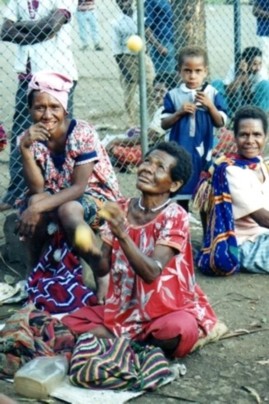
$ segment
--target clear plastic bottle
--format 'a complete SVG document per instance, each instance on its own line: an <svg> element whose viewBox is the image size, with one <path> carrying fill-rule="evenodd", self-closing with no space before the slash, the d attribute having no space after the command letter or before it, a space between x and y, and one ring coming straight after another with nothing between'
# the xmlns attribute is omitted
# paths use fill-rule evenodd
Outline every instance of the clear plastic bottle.
<svg viewBox="0 0 269 404"><path fill-rule="evenodd" d="M64 379L68 371L68 362L65 356L56 356L52 357L38 357L25 364L25 365L16 372L14 379L15 391L19 394L30 398L41 399L47 398L50 394Z"/></svg>

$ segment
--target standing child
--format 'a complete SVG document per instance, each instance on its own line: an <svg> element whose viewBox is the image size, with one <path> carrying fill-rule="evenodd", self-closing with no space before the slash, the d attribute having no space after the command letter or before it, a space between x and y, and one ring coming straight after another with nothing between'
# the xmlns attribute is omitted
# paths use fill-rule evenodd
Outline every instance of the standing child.
<svg viewBox="0 0 269 404"><path fill-rule="evenodd" d="M226 107L225 102L221 94L213 87L205 81L208 73L208 57L205 50L196 46L189 46L182 49L179 54L178 63L178 67L182 82L179 87L174 88L167 93L164 99L164 111L162 115L162 128L166 130L170 129L170 140L174 140L188 151L192 155L193 173L190 179L182 189L179 196L179 203L188 211L189 201L198 182L201 171L206 169L211 160L211 156L212 152L214 127L218 128L224 126L227 120Z"/></svg>

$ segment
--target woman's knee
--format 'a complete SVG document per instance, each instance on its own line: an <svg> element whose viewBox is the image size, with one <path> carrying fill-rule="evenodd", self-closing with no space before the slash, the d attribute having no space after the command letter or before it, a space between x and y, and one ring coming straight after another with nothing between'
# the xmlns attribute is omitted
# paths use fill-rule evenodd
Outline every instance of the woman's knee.
<svg viewBox="0 0 269 404"><path fill-rule="evenodd" d="M182 357L188 354L191 350L194 344L197 342L199 335L198 323L193 315L187 312L183 311L179 311L171 313L154 320L149 328L149 331L153 338L157 340L170 340L178 338L178 344L173 352L172 356L177 357Z"/></svg>
<svg viewBox="0 0 269 404"><path fill-rule="evenodd" d="M58 214L58 218L61 224L62 224L64 228L68 227L72 224L76 224L80 221L83 220L83 208L79 202L75 201L71 201L63 204L59 207L57 212Z"/></svg>

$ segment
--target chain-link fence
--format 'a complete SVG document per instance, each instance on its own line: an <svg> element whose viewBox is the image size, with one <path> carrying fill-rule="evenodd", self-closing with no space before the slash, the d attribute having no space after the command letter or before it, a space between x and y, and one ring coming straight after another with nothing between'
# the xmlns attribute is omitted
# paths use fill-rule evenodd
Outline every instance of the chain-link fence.
<svg viewBox="0 0 269 404"><path fill-rule="evenodd" d="M16 185L18 169L16 165L18 158L13 152L16 136L29 125L25 99L28 69L44 68L69 73L77 82L73 98L74 117L87 120L94 124L107 148L113 164L118 172L123 193L132 195L135 191L132 169L141 158L139 94L139 55L126 53L126 37L137 32L137 8L142 7L142 1L122 0L85 1L78 9L76 0L49 0L45 1L31 0L12 0L0 3L1 12L2 38L0 45L1 64L0 119L9 137L8 147L0 153L1 175L1 197L5 197L8 187ZM246 1L202 0L145 0L144 5L147 51L144 76L147 90L148 142L154 144L166 135L160 124L160 109L164 93L178 83L177 64L177 53L183 45L196 44L206 47L209 57L209 79L226 98L231 118L237 106L247 103L255 103L269 110L269 94L267 77L269 64L266 51L269 32L262 13L269 13L269 0L250 2ZM57 33L51 33L48 26L51 14L57 8L73 13L69 22L56 29ZM13 119L17 93L16 123ZM134 22L122 21L126 16ZM72 65L71 52L76 66ZM127 10L133 7L133 15ZM261 49L265 58L262 63ZM15 165L9 168L9 161ZM259 31L256 35L257 21ZM3 25L8 20L10 25Z"/></svg>

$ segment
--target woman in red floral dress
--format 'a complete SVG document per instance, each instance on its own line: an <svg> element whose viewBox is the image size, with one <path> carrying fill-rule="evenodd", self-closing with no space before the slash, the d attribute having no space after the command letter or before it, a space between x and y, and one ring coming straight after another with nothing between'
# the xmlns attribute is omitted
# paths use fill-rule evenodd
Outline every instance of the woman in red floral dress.
<svg viewBox="0 0 269 404"><path fill-rule="evenodd" d="M174 142L162 142L149 152L138 169L137 180L137 188L142 193L140 197L127 200L121 204L109 203L105 205L107 222L102 233L103 245L101 251L94 243L85 257L98 276L109 275L109 284L104 305L95 307L85 307L61 320L73 330L79 333L90 331L100 337L126 337L134 340L143 341L162 347L166 354L177 357L183 356L190 352L199 339L207 336L213 329L217 322L216 316L205 295L197 284L195 278L189 230L188 216L185 210L171 198L188 179L191 173L191 162L189 154Z"/></svg>

